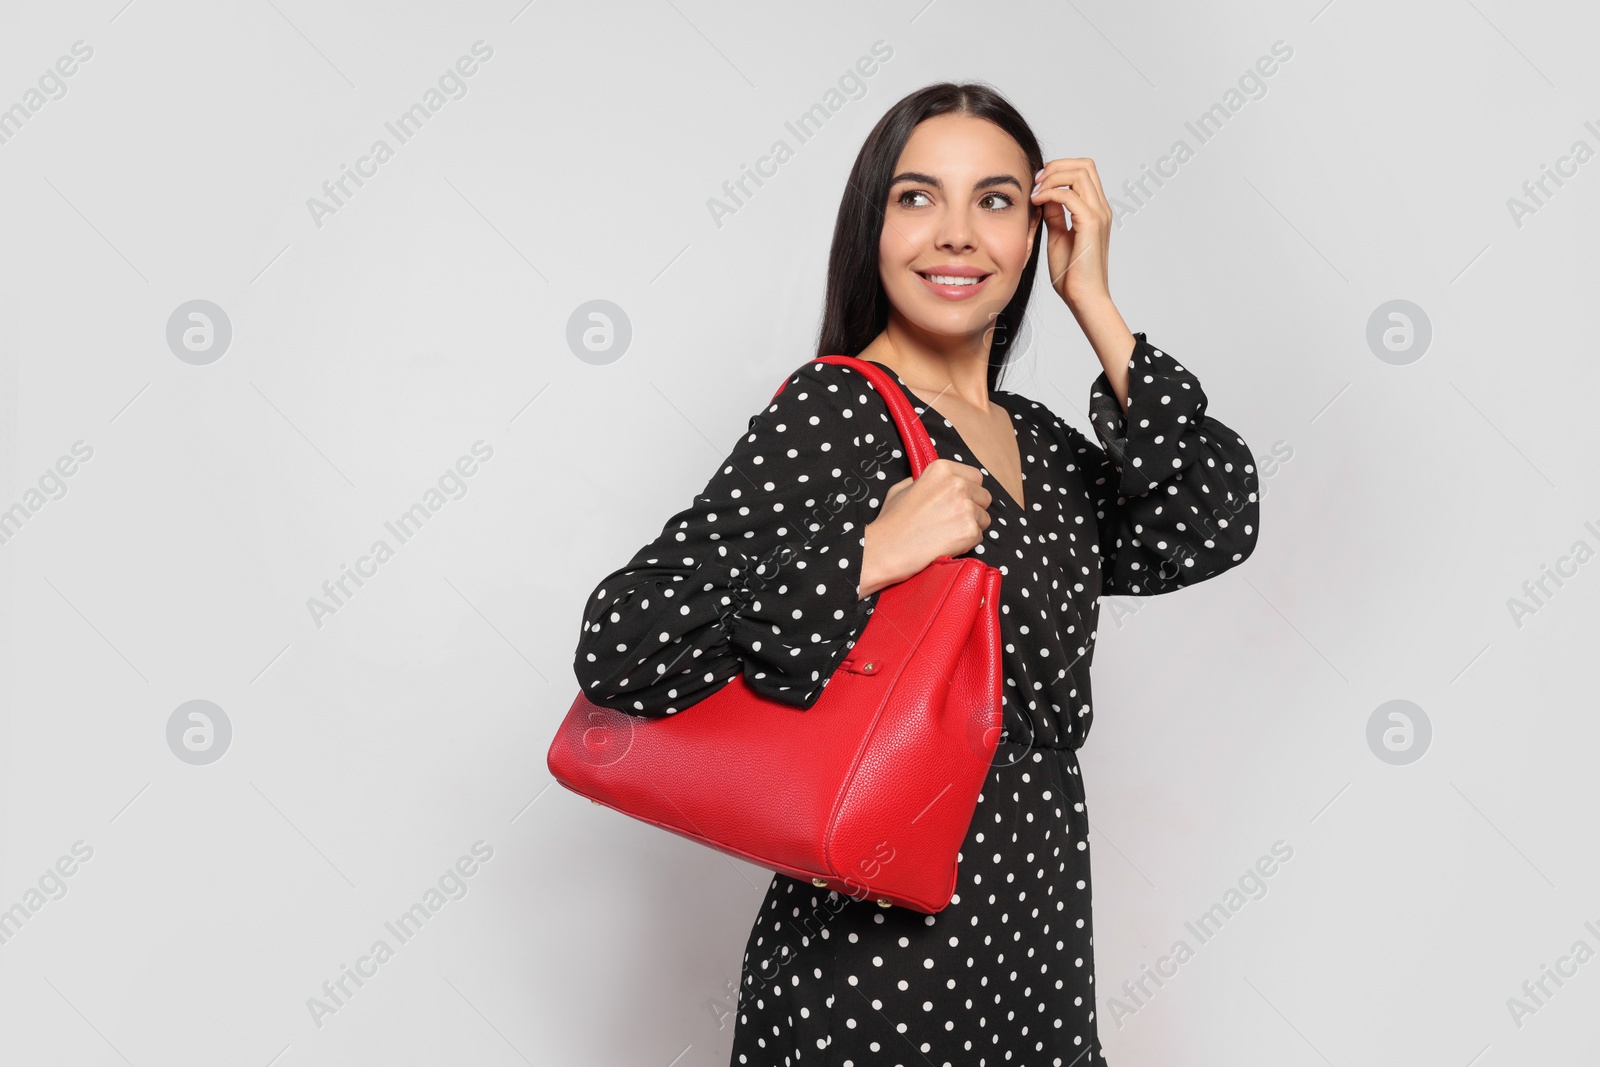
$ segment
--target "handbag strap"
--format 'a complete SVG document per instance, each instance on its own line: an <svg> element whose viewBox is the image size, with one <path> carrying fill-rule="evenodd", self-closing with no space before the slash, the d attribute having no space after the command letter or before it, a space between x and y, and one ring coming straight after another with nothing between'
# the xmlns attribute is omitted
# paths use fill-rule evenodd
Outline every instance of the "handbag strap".
<svg viewBox="0 0 1600 1067"><path fill-rule="evenodd" d="M899 385L878 365L868 360L844 355L827 355L808 361L833 363L846 365L867 377L887 404L910 461L913 478L919 477L926 466L939 457L925 427ZM789 382L787 378L773 394L774 400Z"/></svg>

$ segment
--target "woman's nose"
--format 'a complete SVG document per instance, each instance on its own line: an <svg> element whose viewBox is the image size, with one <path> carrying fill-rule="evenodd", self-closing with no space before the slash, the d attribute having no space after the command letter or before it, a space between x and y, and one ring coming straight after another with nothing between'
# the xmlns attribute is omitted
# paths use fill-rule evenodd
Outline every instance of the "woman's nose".
<svg viewBox="0 0 1600 1067"><path fill-rule="evenodd" d="M952 209L945 212L941 218L936 237L937 247L955 250L968 250L972 249L971 238L972 226L965 210Z"/></svg>

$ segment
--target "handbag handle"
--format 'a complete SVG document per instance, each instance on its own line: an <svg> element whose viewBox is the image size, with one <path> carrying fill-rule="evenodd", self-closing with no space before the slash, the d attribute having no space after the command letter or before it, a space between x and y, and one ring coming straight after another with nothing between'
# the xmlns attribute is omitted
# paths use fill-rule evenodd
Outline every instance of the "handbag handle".
<svg viewBox="0 0 1600 1067"><path fill-rule="evenodd" d="M926 466L939 457L925 427L906 398L903 391L880 366L868 360L846 355L826 355L810 361L843 364L851 367L866 376L886 402L910 460L913 478L919 477ZM774 400L789 382L787 378L773 394Z"/></svg>

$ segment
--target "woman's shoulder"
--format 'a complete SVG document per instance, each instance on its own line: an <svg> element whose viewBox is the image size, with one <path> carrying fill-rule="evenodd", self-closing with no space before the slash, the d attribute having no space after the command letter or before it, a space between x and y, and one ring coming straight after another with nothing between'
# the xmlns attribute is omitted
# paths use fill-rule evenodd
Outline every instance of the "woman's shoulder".
<svg viewBox="0 0 1600 1067"><path fill-rule="evenodd" d="M1008 389L992 389L991 395L1000 397L1003 405L1014 414L1018 414L1032 423L1042 425L1065 424L1046 404L1022 394Z"/></svg>
<svg viewBox="0 0 1600 1067"><path fill-rule="evenodd" d="M874 392L866 376L849 365L810 360L791 369L767 404L750 416L743 439L738 446L752 471L758 466L772 480L790 479L799 484L820 476L837 476L842 465L879 456L900 457L900 438L886 402Z"/></svg>
<svg viewBox="0 0 1600 1067"><path fill-rule="evenodd" d="M823 358L812 358L796 366L791 372L788 381L794 381L802 377L827 383L847 382L863 382L868 380L868 373L861 368L865 361L858 357L830 357Z"/></svg>
<svg viewBox="0 0 1600 1067"><path fill-rule="evenodd" d="M786 400L790 404L818 398L845 418L851 417L864 405L887 408L881 397L875 396L878 389L868 372L861 368L862 361L855 357L843 359L811 359L793 368L773 397L773 404Z"/></svg>
<svg viewBox="0 0 1600 1067"><path fill-rule="evenodd" d="M1083 451L1081 445L1087 444L1087 436L1042 402L1010 390L997 389L992 392L1001 396L1003 405L1015 414L1019 414L1032 425L1043 431L1057 435L1069 442L1078 451Z"/></svg>

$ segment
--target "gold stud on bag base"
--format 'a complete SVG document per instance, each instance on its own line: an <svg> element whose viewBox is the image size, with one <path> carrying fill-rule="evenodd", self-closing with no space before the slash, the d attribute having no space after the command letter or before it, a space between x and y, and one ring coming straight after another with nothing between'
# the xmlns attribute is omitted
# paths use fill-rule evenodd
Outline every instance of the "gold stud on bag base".
<svg viewBox="0 0 1600 1067"><path fill-rule="evenodd" d="M829 884L826 879L813 877L812 881L814 885L820 888L826 888ZM891 900L887 898L879 897L876 902L881 907L887 908L892 906Z"/></svg>

